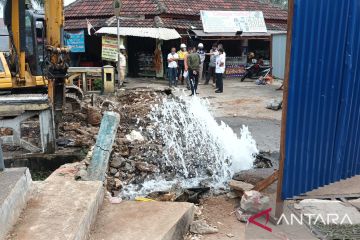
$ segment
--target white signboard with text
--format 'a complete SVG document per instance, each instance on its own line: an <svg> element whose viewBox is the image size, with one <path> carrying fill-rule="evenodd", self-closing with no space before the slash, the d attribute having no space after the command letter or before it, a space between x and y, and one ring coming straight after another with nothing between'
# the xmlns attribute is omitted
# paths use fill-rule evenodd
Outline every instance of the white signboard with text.
<svg viewBox="0 0 360 240"><path fill-rule="evenodd" d="M204 32L212 33L229 32L236 32L241 31L246 33L253 32L267 32L267 30L262 11L201 11L201 17L203 25Z"/></svg>

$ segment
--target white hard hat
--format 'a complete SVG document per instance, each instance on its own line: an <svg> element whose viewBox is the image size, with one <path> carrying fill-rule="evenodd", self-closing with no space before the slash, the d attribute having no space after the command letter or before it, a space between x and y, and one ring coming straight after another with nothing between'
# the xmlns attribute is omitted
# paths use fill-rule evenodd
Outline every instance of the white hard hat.
<svg viewBox="0 0 360 240"><path fill-rule="evenodd" d="M204 47L203 43L199 43L198 46L200 48L204 48Z"/></svg>
<svg viewBox="0 0 360 240"><path fill-rule="evenodd" d="M182 43L180 46L180 48L186 48L186 44Z"/></svg>
<svg viewBox="0 0 360 240"><path fill-rule="evenodd" d="M126 50L125 46L124 45L120 45L119 49L120 47L120 50Z"/></svg>

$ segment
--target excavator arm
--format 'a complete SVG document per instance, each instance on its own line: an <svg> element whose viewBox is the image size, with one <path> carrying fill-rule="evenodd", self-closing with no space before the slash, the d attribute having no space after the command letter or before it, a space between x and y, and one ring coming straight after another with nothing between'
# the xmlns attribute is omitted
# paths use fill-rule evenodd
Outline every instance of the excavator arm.
<svg viewBox="0 0 360 240"><path fill-rule="evenodd" d="M63 109L65 102L65 83L70 60L69 55L69 49L63 46L63 35L64 17L63 8L64 4L63 0L45 0L44 4L46 28L46 44L47 56L46 69L45 73L48 80L48 92L50 100L52 101L55 113L55 122L57 123L61 120Z"/></svg>
<svg viewBox="0 0 360 240"><path fill-rule="evenodd" d="M54 110L56 123L60 122L65 99L65 81L70 60L69 55L69 50L63 47L63 26L64 22L63 7L63 0L44 0L44 10L45 14L41 11L33 10L28 0L7 0L4 5L4 22L8 29L10 37L11 50L8 59L8 64L12 74L15 85L12 87L23 87L28 89L27 92L31 93L30 87L37 86L36 82L40 77L48 87L48 95ZM34 84L33 79L37 79Z"/></svg>

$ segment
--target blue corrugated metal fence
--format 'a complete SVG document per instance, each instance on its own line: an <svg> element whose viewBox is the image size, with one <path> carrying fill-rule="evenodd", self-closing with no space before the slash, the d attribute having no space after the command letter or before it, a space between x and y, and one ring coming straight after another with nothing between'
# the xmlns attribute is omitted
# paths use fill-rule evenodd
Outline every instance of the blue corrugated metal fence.
<svg viewBox="0 0 360 240"><path fill-rule="evenodd" d="M282 195L283 199L291 198L324 185L353 176L360 173L360 16L360 0L294 0L294 11L292 29L292 43L290 67L288 104L286 126L286 143Z"/></svg>

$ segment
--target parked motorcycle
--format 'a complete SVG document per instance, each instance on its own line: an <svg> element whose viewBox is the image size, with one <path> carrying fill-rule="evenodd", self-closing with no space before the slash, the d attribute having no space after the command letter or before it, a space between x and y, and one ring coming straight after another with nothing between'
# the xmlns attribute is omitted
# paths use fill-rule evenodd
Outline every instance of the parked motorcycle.
<svg viewBox="0 0 360 240"><path fill-rule="evenodd" d="M265 78L268 76L272 68L270 66L266 66L259 64L259 62L255 59L253 59L251 64L248 65L245 69L245 73L243 77L241 78L241 82L243 82L246 78L255 79L259 79L260 77Z"/></svg>

